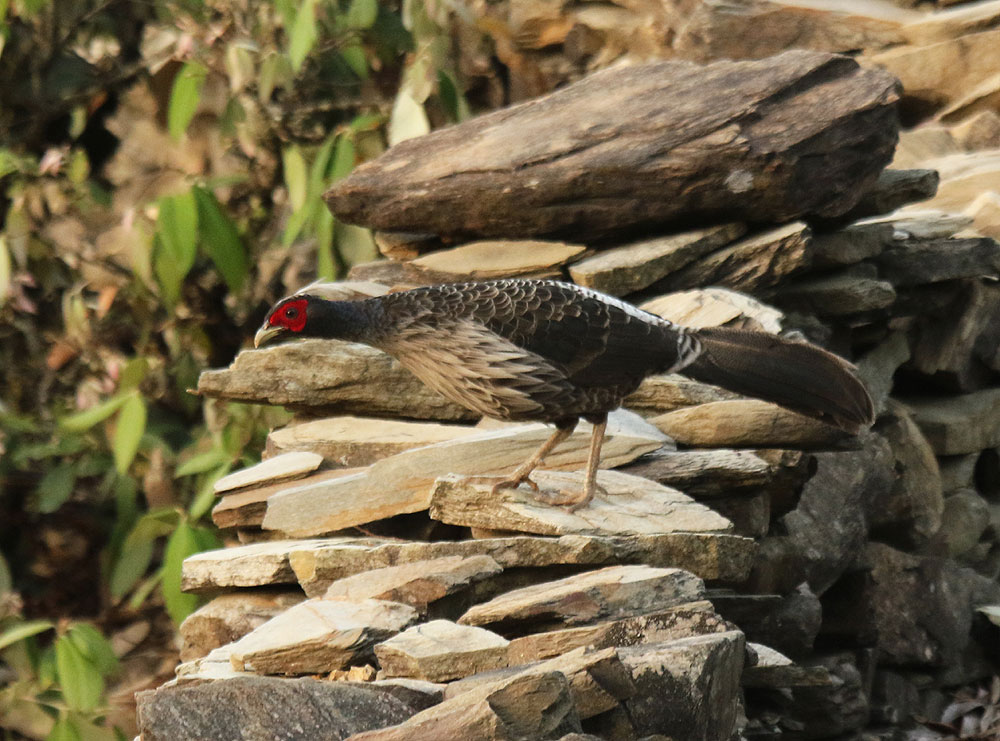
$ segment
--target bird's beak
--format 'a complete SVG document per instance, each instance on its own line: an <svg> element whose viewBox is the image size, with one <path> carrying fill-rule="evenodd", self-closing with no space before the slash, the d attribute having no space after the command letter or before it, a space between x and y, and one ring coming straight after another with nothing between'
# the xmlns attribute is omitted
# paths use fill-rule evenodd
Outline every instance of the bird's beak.
<svg viewBox="0 0 1000 741"><path fill-rule="evenodd" d="M256 332L254 339L254 347L258 348L282 334L285 330L283 327L277 326L273 326L265 324Z"/></svg>

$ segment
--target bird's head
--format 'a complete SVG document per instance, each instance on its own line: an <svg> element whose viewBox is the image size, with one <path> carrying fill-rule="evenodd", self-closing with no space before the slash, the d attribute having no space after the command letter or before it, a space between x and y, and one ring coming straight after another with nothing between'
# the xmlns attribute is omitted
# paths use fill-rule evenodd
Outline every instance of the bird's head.
<svg viewBox="0 0 1000 741"><path fill-rule="evenodd" d="M315 304L315 300L310 296L296 295L280 301L270 310L254 338L254 346L259 347L280 338L289 337L301 337L309 335L308 328L310 315Z"/></svg>

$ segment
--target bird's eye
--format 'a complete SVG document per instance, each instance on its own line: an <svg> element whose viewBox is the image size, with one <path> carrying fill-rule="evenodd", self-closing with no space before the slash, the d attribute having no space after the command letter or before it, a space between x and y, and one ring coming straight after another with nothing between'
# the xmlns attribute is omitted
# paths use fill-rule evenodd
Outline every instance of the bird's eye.
<svg viewBox="0 0 1000 741"><path fill-rule="evenodd" d="M297 317L298 311L295 307L288 307L285 311L285 316L289 319L293 319Z"/></svg>

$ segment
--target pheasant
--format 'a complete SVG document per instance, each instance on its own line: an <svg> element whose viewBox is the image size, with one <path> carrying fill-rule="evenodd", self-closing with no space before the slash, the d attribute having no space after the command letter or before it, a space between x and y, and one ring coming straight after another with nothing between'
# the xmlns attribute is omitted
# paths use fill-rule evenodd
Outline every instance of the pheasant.
<svg viewBox="0 0 1000 741"><path fill-rule="evenodd" d="M762 332L725 328L689 329L593 290L558 281L512 279L429 286L355 301L328 301L307 288L275 304L253 339L256 347L279 338L315 337L360 342L388 352L429 387L478 414L505 420L547 422L556 430L526 462L493 487L493 492L527 483L538 499L573 510L586 506L599 488L596 478L608 415L649 375L676 372L745 395L766 400L856 433L875 421L871 397L848 362L816 346ZM594 425L582 492L543 494L529 477L549 453L572 433L581 417Z"/></svg>

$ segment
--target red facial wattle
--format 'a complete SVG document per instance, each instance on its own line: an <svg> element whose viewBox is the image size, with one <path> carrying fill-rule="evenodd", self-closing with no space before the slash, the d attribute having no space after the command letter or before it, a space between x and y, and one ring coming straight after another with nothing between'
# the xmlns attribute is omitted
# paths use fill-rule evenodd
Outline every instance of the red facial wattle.
<svg viewBox="0 0 1000 741"><path fill-rule="evenodd" d="M294 332L300 332L305 326L307 318L306 309L306 299L300 299L298 300L290 301L283 305L270 316L269 323L272 326L279 326Z"/></svg>

